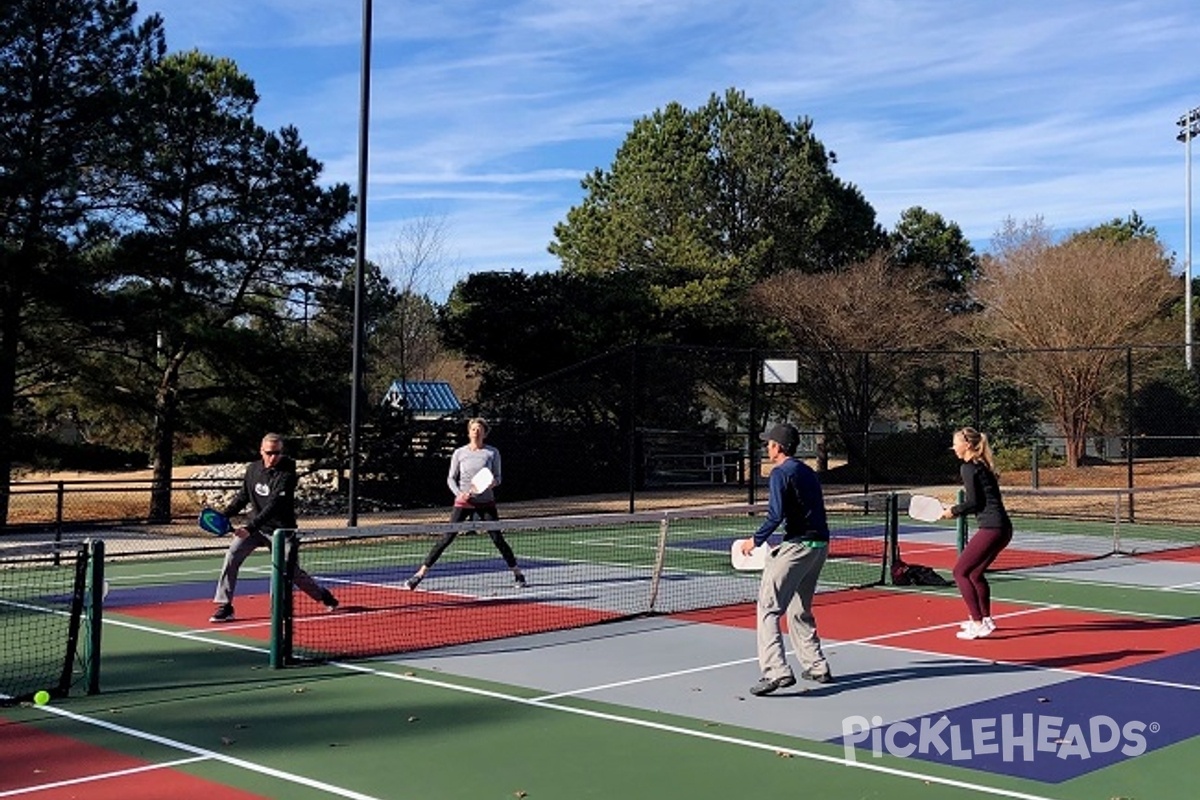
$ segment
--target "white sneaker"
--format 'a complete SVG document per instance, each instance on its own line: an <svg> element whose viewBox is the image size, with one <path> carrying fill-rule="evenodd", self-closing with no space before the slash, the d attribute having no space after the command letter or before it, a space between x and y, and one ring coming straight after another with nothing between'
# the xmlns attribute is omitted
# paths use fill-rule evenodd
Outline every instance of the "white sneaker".
<svg viewBox="0 0 1200 800"><path fill-rule="evenodd" d="M992 617L989 616L982 619L979 624L987 628L989 633L995 630L997 626ZM973 620L968 619L967 621L960 623L959 627L964 630L968 629L969 626L973 624Z"/></svg>
<svg viewBox="0 0 1200 800"><path fill-rule="evenodd" d="M957 638L966 640L970 640L985 637L991 633L993 629L989 628L984 622L978 622L970 621L966 627L956 633Z"/></svg>

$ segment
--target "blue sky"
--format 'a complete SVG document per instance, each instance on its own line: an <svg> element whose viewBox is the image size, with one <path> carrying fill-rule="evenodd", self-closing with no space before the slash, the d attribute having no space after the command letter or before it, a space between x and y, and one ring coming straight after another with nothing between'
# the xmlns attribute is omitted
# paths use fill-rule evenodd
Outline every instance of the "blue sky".
<svg viewBox="0 0 1200 800"><path fill-rule="evenodd" d="M838 156L836 175L858 186L889 230L902 210L918 204L957 223L981 253L1005 219L1040 218L1061 233L1138 213L1157 229L1183 269L1187 164L1175 121L1200 102L1200 5L1193 0L1003 0L758 0L374 0L367 255L386 263L405 225L422 218L444 222L443 269L424 284L438 298L467 273L490 270L544 271L558 267L546 250L555 226L583 196L578 181L594 168L608 168L634 121L675 100L692 109L732 86L793 120L810 116L816 136ZM162 14L171 51L193 49L231 58L255 81L261 98L256 117L267 128L295 125L331 181L345 181L356 191L362 0L139 0L141 12Z"/></svg>

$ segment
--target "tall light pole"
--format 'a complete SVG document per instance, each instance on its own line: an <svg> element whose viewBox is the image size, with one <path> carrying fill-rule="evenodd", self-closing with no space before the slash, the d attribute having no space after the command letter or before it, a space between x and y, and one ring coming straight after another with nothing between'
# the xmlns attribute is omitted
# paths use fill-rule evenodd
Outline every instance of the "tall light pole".
<svg viewBox="0 0 1200 800"><path fill-rule="evenodd" d="M1200 132L1200 107L1192 109L1178 119L1177 125L1182 129L1176 138L1185 144L1185 315L1185 364L1189 372L1193 367L1192 277L1192 202L1191 179L1191 142Z"/></svg>
<svg viewBox="0 0 1200 800"><path fill-rule="evenodd" d="M372 0L363 0L362 13L362 27L358 159L357 236L356 243L353 318L352 374L349 443L348 527L357 527L358 475L360 440L360 426L359 413L361 405L365 324L364 317L366 226L370 89L370 73L372 26Z"/></svg>

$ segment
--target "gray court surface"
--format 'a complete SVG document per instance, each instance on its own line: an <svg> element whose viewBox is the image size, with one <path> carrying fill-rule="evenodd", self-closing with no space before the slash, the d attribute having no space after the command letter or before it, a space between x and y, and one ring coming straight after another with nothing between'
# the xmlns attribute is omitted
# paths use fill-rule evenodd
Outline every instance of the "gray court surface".
<svg viewBox="0 0 1200 800"><path fill-rule="evenodd" d="M758 679L754 630L652 617L565 632L407 654L397 661L410 666L543 691L542 699L575 697L814 740L832 740L843 735L843 720L852 717L881 717L883 722L937 715L948 708L1055 684L1073 678L1068 674L890 647L884 642L824 641L824 646L835 675L835 682L823 685L805 681L767 697L753 697L747 689ZM794 656L789 656L794 669L800 672Z"/></svg>

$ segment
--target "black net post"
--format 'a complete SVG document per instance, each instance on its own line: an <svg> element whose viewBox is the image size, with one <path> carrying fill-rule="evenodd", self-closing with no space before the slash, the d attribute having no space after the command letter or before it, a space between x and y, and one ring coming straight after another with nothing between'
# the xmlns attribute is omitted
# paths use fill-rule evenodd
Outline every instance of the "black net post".
<svg viewBox="0 0 1200 800"><path fill-rule="evenodd" d="M270 589L271 605L271 631L270 666L274 669L281 669L291 660L293 619L292 610L292 583L298 558L298 539L293 531L280 529L274 532L272 546L272 564Z"/></svg>
<svg viewBox="0 0 1200 800"><path fill-rule="evenodd" d="M107 585L105 579L105 542L101 540L90 540L88 595L87 634L84 663L86 679L86 694L93 695L100 693L100 674L103 618L103 606L107 592Z"/></svg>

